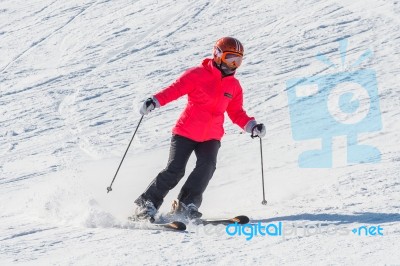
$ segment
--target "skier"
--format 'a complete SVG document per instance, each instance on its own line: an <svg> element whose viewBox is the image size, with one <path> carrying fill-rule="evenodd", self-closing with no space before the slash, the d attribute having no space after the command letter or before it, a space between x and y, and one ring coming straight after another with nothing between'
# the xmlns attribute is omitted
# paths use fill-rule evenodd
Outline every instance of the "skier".
<svg viewBox="0 0 400 266"><path fill-rule="evenodd" d="M144 101L140 111L141 115L146 115L153 110L162 106L184 95L188 95L188 101L185 108L173 129L168 163L165 169L158 174L145 191L135 201L136 205L135 218L139 220L148 220L154 223L154 217L168 192L175 187L184 175L187 162L193 151L197 158L195 167L182 187L177 199L173 202L171 212L186 219L193 219L200 218L202 214L198 210L202 201L202 196L216 168L217 154L220 147L220 141L224 133L223 125L225 111L233 122L254 136L264 137L266 133L265 125L257 123L253 117L249 117L243 109L243 95L241 85L234 75L237 69L242 63L244 48L240 41L231 37L223 37L216 42L213 51L213 59L208 58L204 59L201 65L188 70L171 85Z"/></svg>

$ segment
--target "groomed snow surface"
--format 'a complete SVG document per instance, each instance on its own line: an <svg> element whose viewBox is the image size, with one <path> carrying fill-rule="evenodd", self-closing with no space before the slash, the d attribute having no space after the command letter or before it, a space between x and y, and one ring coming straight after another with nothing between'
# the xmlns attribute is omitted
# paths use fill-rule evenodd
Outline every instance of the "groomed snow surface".
<svg viewBox="0 0 400 266"><path fill-rule="evenodd" d="M400 265L400 205L400 123L400 2L395 0L348 1L344 0L253 1L163 0L115 1L73 0L69 1L47 0L18 1L1 0L0 8L0 265L335 265ZM187 100L183 98L151 113L143 119L131 148L110 193L106 191L139 120L138 107L142 100L173 82L185 69L200 64L203 58L210 57L213 43L222 36L235 36L245 45L245 60L236 74L244 89L246 111L268 127L263 143L267 206L261 205L262 196L259 141L251 138L227 118L216 172L206 192L201 210L205 217L227 217L243 214L250 216L252 223L294 225L308 227L308 234L300 228L297 233L284 236L254 236L250 241L243 235L229 236L222 227L188 225L187 231L182 233L127 228L127 218L133 211L133 202L167 162L171 130ZM300 168L297 157L303 152L321 146L321 139L298 141L293 140L286 84L288 79L331 74L359 69L373 69L376 73L382 129L357 135L359 142L377 147L381 153L381 162L346 165L346 136L335 136L333 148L334 164L332 168ZM383 235L367 236L349 231L363 226L383 228ZM167 213L171 201L177 196L183 181L168 194L160 213ZM350 66L369 48L374 53L354 69ZM344 65L339 50L340 40L349 40ZM323 54L338 67L329 67L314 56ZM186 174L193 168L196 159L191 157Z"/></svg>

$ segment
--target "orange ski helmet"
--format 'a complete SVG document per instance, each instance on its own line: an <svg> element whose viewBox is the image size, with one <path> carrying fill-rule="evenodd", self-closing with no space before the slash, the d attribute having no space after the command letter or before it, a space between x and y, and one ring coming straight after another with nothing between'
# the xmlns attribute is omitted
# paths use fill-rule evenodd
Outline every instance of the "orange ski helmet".
<svg viewBox="0 0 400 266"><path fill-rule="evenodd" d="M219 65L224 62L229 68L234 69L238 68L242 62L244 52L244 48L240 41L232 37L223 37L216 42L214 46L213 53L213 58L216 64Z"/></svg>

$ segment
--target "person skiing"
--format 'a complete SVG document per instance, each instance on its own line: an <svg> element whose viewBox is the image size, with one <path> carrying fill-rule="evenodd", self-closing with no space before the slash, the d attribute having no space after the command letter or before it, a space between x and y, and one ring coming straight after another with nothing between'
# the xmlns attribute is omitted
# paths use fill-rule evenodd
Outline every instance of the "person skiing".
<svg viewBox="0 0 400 266"><path fill-rule="evenodd" d="M144 101L140 111L141 115L146 115L156 108L162 107L168 103L175 100L184 95L188 96L187 104L172 131L169 159L166 168L159 173L144 192L135 201L136 205L135 218L139 220L147 220L154 222L154 218L168 192L175 187L184 175L187 162L193 151L197 158L195 167L181 189L177 199L172 204L171 214L181 215L185 219L193 219L200 218L202 214L198 210L202 202L202 195L214 173L216 167L218 151L221 145L220 141L224 133L223 125L224 121L224 113L226 112L232 121L253 136L264 137L266 133L265 126L256 122L255 117L249 117L243 109L243 93L240 83L234 76L237 69L242 63L244 48L240 41L231 37L223 37L216 42L213 49L213 58L207 58L202 61L201 65L187 70L172 84Z"/></svg>

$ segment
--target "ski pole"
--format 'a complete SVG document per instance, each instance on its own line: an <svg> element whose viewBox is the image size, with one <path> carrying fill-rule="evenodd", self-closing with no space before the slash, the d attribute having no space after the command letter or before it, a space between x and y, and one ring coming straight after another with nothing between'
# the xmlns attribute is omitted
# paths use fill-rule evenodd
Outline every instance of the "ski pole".
<svg viewBox="0 0 400 266"><path fill-rule="evenodd" d="M262 180L263 197L262 205L267 205L267 202L265 198L265 193L264 176L263 159L262 144L262 140L259 136L255 135L252 134L251 136L252 138L259 137L260 141L260 148L261 160L261 164Z"/></svg>
<svg viewBox="0 0 400 266"><path fill-rule="evenodd" d="M267 205L267 202L265 198L265 193L264 176L263 160L262 143L262 139L260 138L259 137L260 141L260 146L261 162L262 179L263 196L263 200L262 203L263 205Z"/></svg>
<svg viewBox="0 0 400 266"><path fill-rule="evenodd" d="M133 140L144 116L143 114L139 121L137 126L132 137L123 157L120 163L112 181L109 187L107 187L107 193L108 193L113 190L112 189L113 182L115 181L117 175L122 164L128 151Z"/></svg>

